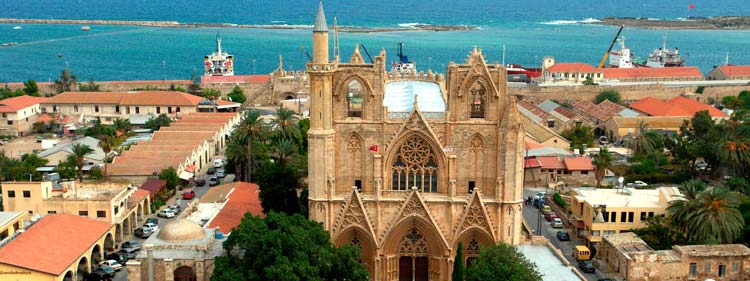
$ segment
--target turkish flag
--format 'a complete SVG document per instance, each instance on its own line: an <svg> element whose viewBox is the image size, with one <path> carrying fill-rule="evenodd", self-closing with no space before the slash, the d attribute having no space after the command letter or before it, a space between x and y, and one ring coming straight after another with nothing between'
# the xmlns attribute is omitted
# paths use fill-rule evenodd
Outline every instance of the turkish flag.
<svg viewBox="0 0 750 281"><path fill-rule="evenodd" d="M689 9L694 9L695 7L695 5L693 4L689 4Z"/></svg>
<svg viewBox="0 0 750 281"><path fill-rule="evenodd" d="M367 149L370 151L377 152L378 150L378 145L372 145Z"/></svg>

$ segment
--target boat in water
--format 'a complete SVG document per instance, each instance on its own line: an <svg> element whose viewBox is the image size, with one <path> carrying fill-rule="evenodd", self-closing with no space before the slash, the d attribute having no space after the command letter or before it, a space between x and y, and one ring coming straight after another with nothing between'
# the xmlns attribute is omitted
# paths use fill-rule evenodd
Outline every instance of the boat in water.
<svg viewBox="0 0 750 281"><path fill-rule="evenodd" d="M204 76L234 76L234 71L233 66L234 57L227 52L222 50L221 44L222 40L219 33L217 33L216 38L216 51L208 55L204 56Z"/></svg>
<svg viewBox="0 0 750 281"><path fill-rule="evenodd" d="M90 26L82 26L81 29L83 31L89 31L91 30Z"/></svg>
<svg viewBox="0 0 750 281"><path fill-rule="evenodd" d="M14 26L13 29L16 30L20 30L23 28L20 26Z"/></svg>
<svg viewBox="0 0 750 281"><path fill-rule="evenodd" d="M635 56L631 53L630 49L626 47L625 42L626 39L624 35L618 40L620 44L620 50L614 50L610 51L609 56L609 62L607 67L612 68L633 68L638 66L634 62Z"/></svg>
<svg viewBox="0 0 750 281"><path fill-rule="evenodd" d="M5 47L9 47L18 45L18 43L16 42L7 42L9 43L4 43L0 44L0 46Z"/></svg>
<svg viewBox="0 0 750 281"><path fill-rule="evenodd" d="M685 59L681 58L679 53L679 49L675 47L674 49L667 49L666 36L665 35L663 42L663 47L656 49L649 55L647 60L645 64L646 67L682 67L685 63Z"/></svg>
<svg viewBox="0 0 750 281"><path fill-rule="evenodd" d="M403 54L403 49L404 43L398 43L398 51L397 55L399 59L397 62L393 62L391 70L404 75L413 73L417 72L415 63L413 61L409 61L408 56Z"/></svg>

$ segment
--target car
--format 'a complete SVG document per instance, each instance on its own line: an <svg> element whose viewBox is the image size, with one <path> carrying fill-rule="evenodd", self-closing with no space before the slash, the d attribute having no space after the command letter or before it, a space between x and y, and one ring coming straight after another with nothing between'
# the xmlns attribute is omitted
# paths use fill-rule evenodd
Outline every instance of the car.
<svg viewBox="0 0 750 281"><path fill-rule="evenodd" d="M115 260L104 260L99 263L100 266L105 265L110 267L116 271L117 271L121 270L122 266L120 263Z"/></svg>
<svg viewBox="0 0 750 281"><path fill-rule="evenodd" d="M199 186L204 186L206 184L206 180L203 176L195 178L195 185L201 187Z"/></svg>
<svg viewBox="0 0 750 281"><path fill-rule="evenodd" d="M703 171L707 170L708 164L705 160L697 160L694 165L696 169Z"/></svg>
<svg viewBox="0 0 750 281"><path fill-rule="evenodd" d="M551 211L546 214L545 213L545 218L548 222L554 220L552 219L557 218L556 213L552 211Z"/></svg>
<svg viewBox="0 0 750 281"><path fill-rule="evenodd" d="M216 173L216 168L212 167L209 167L207 170L207 174L211 175L212 174Z"/></svg>
<svg viewBox="0 0 750 281"><path fill-rule="evenodd" d="M556 235L557 239L561 241L570 241L570 237L569 233L565 230L560 230L562 231L558 231Z"/></svg>
<svg viewBox="0 0 750 281"><path fill-rule="evenodd" d="M608 138L605 136L600 136L598 140L601 145L605 145L609 143Z"/></svg>
<svg viewBox="0 0 750 281"><path fill-rule="evenodd" d="M546 204L546 199L544 198L537 198L533 199L533 205L538 209L542 206Z"/></svg>
<svg viewBox="0 0 750 281"><path fill-rule="evenodd" d="M164 208L166 209L161 209L157 214L157 216L165 218L171 218L175 217L176 214L175 213L171 208Z"/></svg>
<svg viewBox="0 0 750 281"><path fill-rule="evenodd" d="M196 195L194 191L190 190L191 191L187 191L183 192L182 197L182 199L186 200L190 200L194 198Z"/></svg>
<svg viewBox="0 0 750 281"><path fill-rule="evenodd" d="M156 218L148 218L146 221L146 223L152 223L158 225L158 219Z"/></svg>
<svg viewBox="0 0 750 281"><path fill-rule="evenodd" d="M535 196L535 198L541 199L546 197L546 192L538 192Z"/></svg>
<svg viewBox="0 0 750 281"><path fill-rule="evenodd" d="M141 249L141 245L138 241L132 240L131 241L123 242L120 247L125 249L127 248L132 249L136 251L138 251Z"/></svg>
<svg viewBox="0 0 750 281"><path fill-rule="evenodd" d="M105 281L112 280L112 277L109 276L109 274L102 270L95 270L85 276L83 280L86 281Z"/></svg>
<svg viewBox="0 0 750 281"><path fill-rule="evenodd" d="M225 170L223 169L218 169L216 173L216 176L220 178L226 177L225 176Z"/></svg>
<svg viewBox="0 0 750 281"><path fill-rule="evenodd" d="M150 223L146 223L141 227L144 228L148 228L152 231L150 232L156 232L159 228L160 227L156 224Z"/></svg>
<svg viewBox="0 0 750 281"><path fill-rule="evenodd" d="M595 272L595 268L592 262L590 261L579 261L578 266L584 273L593 273Z"/></svg>
<svg viewBox="0 0 750 281"><path fill-rule="evenodd" d="M128 248L124 248L120 250L119 249L118 253L124 255L129 259L133 259L136 257L137 253L135 250Z"/></svg>
<svg viewBox="0 0 750 281"><path fill-rule="evenodd" d="M565 226L560 218L554 218L550 223L553 228L562 228Z"/></svg>
<svg viewBox="0 0 750 281"><path fill-rule="evenodd" d="M141 227L139 227L134 231L134 235L137 237L144 239L146 239L152 235L150 234L154 233L149 229L145 229Z"/></svg>
<svg viewBox="0 0 750 281"><path fill-rule="evenodd" d="M218 177L211 177L209 180L209 186L215 186L219 184L220 182Z"/></svg>
<svg viewBox="0 0 750 281"><path fill-rule="evenodd" d="M101 264L93 271L102 271L106 273L110 277L114 277L116 274L116 270L111 267L107 265L101 265Z"/></svg>
<svg viewBox="0 0 750 281"><path fill-rule="evenodd" d="M112 260L117 261L120 265L125 264L128 260L127 256L120 253L114 252L116 253L111 253L105 256L105 259L110 260Z"/></svg>
<svg viewBox="0 0 750 281"><path fill-rule="evenodd" d="M224 166L224 162L223 159L214 159L213 166L215 168L220 168Z"/></svg>
<svg viewBox="0 0 750 281"><path fill-rule="evenodd" d="M173 205L172 205L168 207L171 210L176 214L177 214L181 211L181 207L177 204Z"/></svg>
<svg viewBox="0 0 750 281"><path fill-rule="evenodd" d="M548 205L543 205L541 209L542 209L542 213L546 215L547 213L551 212L551 207Z"/></svg>
<svg viewBox="0 0 750 281"><path fill-rule="evenodd" d="M647 187L648 185L648 184L642 181L635 181L631 183L628 183L627 186L629 187Z"/></svg>

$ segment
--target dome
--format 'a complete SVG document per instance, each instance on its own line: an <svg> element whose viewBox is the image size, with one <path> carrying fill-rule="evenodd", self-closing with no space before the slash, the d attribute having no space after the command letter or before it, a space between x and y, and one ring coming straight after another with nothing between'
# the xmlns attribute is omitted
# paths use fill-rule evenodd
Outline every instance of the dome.
<svg viewBox="0 0 750 281"><path fill-rule="evenodd" d="M196 223L186 219L179 219L168 223L162 227L157 236L161 240L171 242L177 242L194 240L203 238L205 234L204 230Z"/></svg>

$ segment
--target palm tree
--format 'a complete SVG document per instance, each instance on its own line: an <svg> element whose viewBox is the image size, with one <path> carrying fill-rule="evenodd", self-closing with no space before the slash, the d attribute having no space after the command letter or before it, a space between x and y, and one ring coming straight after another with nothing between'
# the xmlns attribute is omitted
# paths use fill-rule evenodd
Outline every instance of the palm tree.
<svg viewBox="0 0 750 281"><path fill-rule="evenodd" d="M118 118L113 121L113 126L116 131L128 132L132 129L132 125L128 119L124 119Z"/></svg>
<svg viewBox="0 0 750 281"><path fill-rule="evenodd" d="M121 138L114 136L108 135L104 134L106 135L101 135L99 138L99 142L98 144L102 149L105 154L104 172L105 178L107 175L107 166L108 166L106 162L108 162L109 153L122 142Z"/></svg>
<svg viewBox="0 0 750 281"><path fill-rule="evenodd" d="M244 167L246 162L248 158L247 142L249 138L247 135L239 134L233 134L228 144L225 152L227 159L233 162L235 166L235 169L239 176L238 178L244 182L246 174Z"/></svg>
<svg viewBox="0 0 750 281"><path fill-rule="evenodd" d="M65 70L62 70L59 78L54 83L57 93L63 93L61 92L71 91L73 88L77 83L77 77L74 75L70 74L69 70L67 69L63 69Z"/></svg>
<svg viewBox="0 0 750 281"><path fill-rule="evenodd" d="M248 183L252 180L251 173L252 175L252 160L253 156L252 151L252 143L255 138L261 136L264 127L262 121L260 113L256 110L250 110L246 112L246 113L242 121L241 121L234 130L240 134L248 135L247 148L247 164L245 165L246 171L246 179Z"/></svg>
<svg viewBox="0 0 750 281"><path fill-rule="evenodd" d="M678 188L680 192L680 195L675 195L676 199L669 202L667 210L670 214L671 219L680 230L685 232L687 229L688 222L696 209L698 208L697 203L698 196L707 188L704 182L696 179L685 182Z"/></svg>
<svg viewBox="0 0 750 281"><path fill-rule="evenodd" d="M270 156L282 166L285 166L297 156L297 149L295 145L291 140L285 139L281 139L276 142L271 148Z"/></svg>
<svg viewBox="0 0 750 281"><path fill-rule="evenodd" d="M72 155L75 157L77 166L77 171L78 177L80 182L82 182L82 169L84 164L84 160L85 156L93 152L93 149L86 145L84 144L78 143L72 146Z"/></svg>
<svg viewBox="0 0 750 281"><path fill-rule="evenodd" d="M293 140L298 141L301 135L298 126L296 126L298 119L294 111L282 107L278 109L276 113L276 117L273 121L273 123L276 128L280 138Z"/></svg>
<svg viewBox="0 0 750 281"><path fill-rule="evenodd" d="M648 154L654 150L655 145L653 140L646 134L648 131L648 126L645 122L641 121L636 128L636 132L632 139L630 143L634 154L644 155Z"/></svg>
<svg viewBox="0 0 750 281"><path fill-rule="evenodd" d="M720 244L725 244L732 243L739 238L744 226L744 221L741 212L737 209L740 203L739 194L723 187L717 186L706 190L699 195L697 203L698 207L688 222L688 231L687 236L690 240L697 241L702 241L702 245L711 243Z"/></svg>
<svg viewBox="0 0 750 281"><path fill-rule="evenodd" d="M602 147L597 155L593 159L593 163L596 167L595 173L596 181L597 186L599 186L604 178L607 169L611 168L613 163L614 159L610 153L607 148Z"/></svg>

